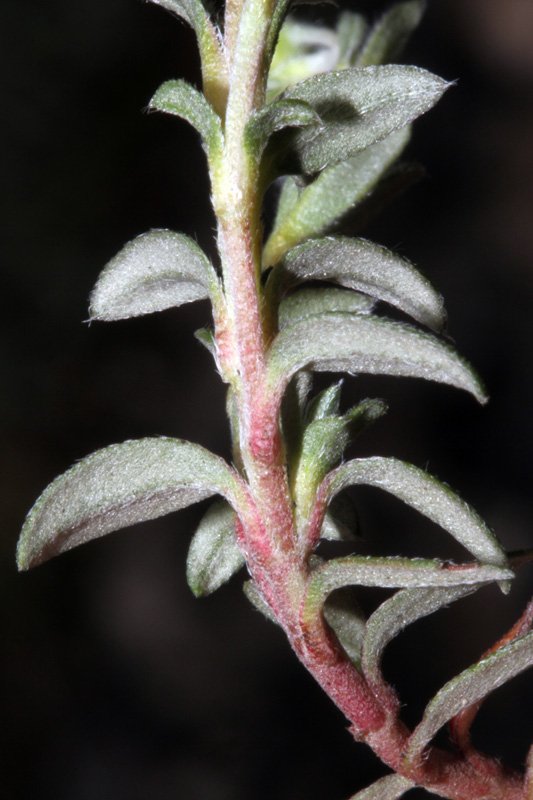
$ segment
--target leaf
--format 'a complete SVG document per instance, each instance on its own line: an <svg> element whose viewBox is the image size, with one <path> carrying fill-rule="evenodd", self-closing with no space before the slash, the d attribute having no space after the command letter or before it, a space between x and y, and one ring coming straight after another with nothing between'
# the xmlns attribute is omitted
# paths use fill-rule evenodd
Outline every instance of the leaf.
<svg viewBox="0 0 533 800"><path fill-rule="evenodd" d="M298 522L305 525L308 521L314 504L317 488L326 474L341 458L345 449L355 434L385 413L386 407L381 401L365 400L342 416L318 416L310 422L304 431L299 459L297 465L293 493L296 505L296 511Z"/></svg>
<svg viewBox="0 0 533 800"><path fill-rule="evenodd" d="M422 332L410 326L384 319L356 314L326 313L317 316L309 317L283 329L274 340L269 354L268 379L271 387L281 394L293 374L304 368L319 371L343 371L418 377L441 382L469 391L483 404L487 399L481 384L469 365L458 356L453 349L433 336Z"/></svg>
<svg viewBox="0 0 533 800"><path fill-rule="evenodd" d="M209 158L213 159L220 156L223 146L223 137L221 120L202 93L197 90L187 82L180 79L167 81L161 85L152 98L149 104L149 109L163 112L182 118L191 124L200 134L204 148Z"/></svg>
<svg viewBox="0 0 533 800"><path fill-rule="evenodd" d="M238 502L241 491L238 477L223 460L200 446L181 440L163 437L128 441L102 449L85 458L53 481L37 500L25 521L18 544L17 561L19 569L26 570L78 545L133 524L156 518L200 501L214 494L221 494L234 505Z"/></svg>
<svg viewBox="0 0 533 800"><path fill-rule="evenodd" d="M352 541L358 537L359 522L356 509L354 505L348 497L343 495L338 495L332 501L325 515L320 534L320 538L329 541Z"/></svg>
<svg viewBox="0 0 533 800"><path fill-rule="evenodd" d="M367 66L394 62L396 58L400 55L412 33L419 24L425 11L426 5L425 0L409 0L405 2L398 3L384 13L371 30L355 61L358 66Z"/></svg>
<svg viewBox="0 0 533 800"><path fill-rule="evenodd" d="M444 80L420 68L410 66L389 65L378 67L357 67L315 76L287 90L283 95L284 99L307 101L317 112L324 123L318 133L315 129L295 132L291 140L303 170L307 173L314 173L329 165L343 161L386 137L392 133L403 128L434 105L448 86Z"/></svg>
<svg viewBox="0 0 533 800"><path fill-rule="evenodd" d="M256 583L252 580L248 580L243 585L243 592L247 598L257 611L263 614L264 617L271 622L277 625L279 624L272 611L264 599Z"/></svg>
<svg viewBox="0 0 533 800"><path fill-rule="evenodd" d="M245 565L245 559L237 544L235 534L235 512L226 502L216 502L208 510L200 522L191 542L187 558L187 582L196 597L204 596L212 593L226 582Z"/></svg>
<svg viewBox="0 0 533 800"><path fill-rule="evenodd" d="M297 100L285 100L281 99L267 105L253 113L246 127L245 132L248 148L260 158L269 140L273 134L287 127L294 127L301 128L320 124L320 118L314 109L307 103Z"/></svg>
<svg viewBox="0 0 533 800"><path fill-rule="evenodd" d="M312 573L309 583L308 598L312 605L322 606L326 597L334 591L346 586L360 586L390 588L438 587L479 584L513 578L513 572L501 567L474 564L462 565L454 565L434 559L413 559L398 557L381 557L345 556L325 562Z"/></svg>
<svg viewBox="0 0 533 800"><path fill-rule="evenodd" d="M194 333L194 337L200 342L217 362L217 354L216 343L214 333L210 328L203 327L198 329Z"/></svg>
<svg viewBox="0 0 533 800"><path fill-rule="evenodd" d="M339 46L336 34L329 28L301 22L288 18L282 26L272 59L268 77L267 92L267 98L270 100L289 86L293 85L315 74L332 70L336 67L339 55ZM271 39L277 23L274 18ZM279 11L281 6L289 4L285 2L277 4Z"/></svg>
<svg viewBox="0 0 533 800"><path fill-rule="evenodd" d="M218 279L209 261L198 245L185 235L166 230L153 230L138 237L124 246L122 250L110 261L101 274L91 295L90 304L90 316L92 320L118 320L163 310L197 300L210 298L218 304L220 295Z"/></svg>
<svg viewBox="0 0 533 800"><path fill-rule="evenodd" d="M332 288L305 288L297 291L283 298L279 306L278 315L278 324L280 329L287 327L307 318L328 312L349 312L361 314L370 314L375 306L375 301L366 295L342 289Z"/></svg>
<svg viewBox="0 0 533 800"><path fill-rule="evenodd" d="M353 66L355 56L363 41L367 28L367 23L362 15L348 11L344 11L340 16L337 25L337 35L339 52L337 68L344 68L349 66Z"/></svg>
<svg viewBox="0 0 533 800"><path fill-rule="evenodd" d="M368 195L388 168L400 155L407 143L410 135L410 127L405 127L350 158L324 170L306 188L300 189L293 178L288 178L284 184L273 229L266 243L263 254L263 267L274 266L289 249L311 237L315 237L328 231L350 210L354 208Z"/></svg>
<svg viewBox="0 0 533 800"><path fill-rule="evenodd" d="M463 709L477 702L521 672L533 665L533 632L514 641L470 667L447 683L428 704L422 720L410 738L406 758L411 762L418 760L426 746L442 726Z"/></svg>
<svg viewBox="0 0 533 800"><path fill-rule="evenodd" d="M351 289L366 293L377 300L384 301L398 308L419 322L437 331L442 329L445 319L442 297L435 291L427 279L423 276L406 260L387 249L366 240L337 236L320 239L312 239L290 250L280 266L274 268L270 280L281 284L290 287L297 283L313 280L331 281Z"/></svg>
<svg viewBox="0 0 533 800"><path fill-rule="evenodd" d="M362 650L362 668L366 678L374 686L381 684L380 664L383 652L388 643L393 639L406 627L417 620L427 616L444 606L475 591L476 585L446 587L406 589L398 592L381 604L367 621Z"/></svg>
<svg viewBox="0 0 533 800"><path fill-rule="evenodd" d="M382 489L393 495L422 514L447 531L481 562L504 567L507 563L506 555L496 538L477 513L446 485L411 464L392 458L373 457L353 460L340 466L326 478L325 489L329 498L349 485L367 485Z"/></svg>
<svg viewBox="0 0 533 800"><path fill-rule="evenodd" d="M369 787L352 796L349 800L398 800L410 789L414 787L413 783L407 779L397 774L390 774L376 782Z"/></svg>
<svg viewBox="0 0 533 800"><path fill-rule="evenodd" d="M323 613L327 623L335 633L339 642L351 661L357 666L360 662L362 645L365 628L365 617L356 600L352 589L342 589L329 596L324 604Z"/></svg>
<svg viewBox="0 0 533 800"><path fill-rule="evenodd" d="M226 60L219 39L219 33L213 24L201 0L150 0L154 3L173 13L190 24L196 34L201 58L203 85L204 93L207 99L214 107L218 114L223 115L227 93L228 75Z"/></svg>

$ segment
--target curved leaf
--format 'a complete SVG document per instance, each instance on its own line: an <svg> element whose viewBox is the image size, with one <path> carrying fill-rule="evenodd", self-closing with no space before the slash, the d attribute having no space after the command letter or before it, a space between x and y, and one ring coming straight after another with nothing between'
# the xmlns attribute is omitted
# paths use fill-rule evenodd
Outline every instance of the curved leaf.
<svg viewBox="0 0 533 800"><path fill-rule="evenodd" d="M362 649L362 669L368 681L374 685L381 683L380 664L383 652L388 643L393 639L406 627L417 620L427 616L444 606L473 592L478 587L469 585L448 587L406 589L398 592L391 598L382 603L374 613L369 617L366 627Z"/></svg>
<svg viewBox="0 0 533 800"><path fill-rule="evenodd" d="M407 754L408 761L416 761L421 755L424 749L441 727L459 712L478 701L529 667L533 666L533 632L514 641L478 662L447 683L428 704L423 719L410 738Z"/></svg>
<svg viewBox="0 0 533 800"><path fill-rule="evenodd" d="M187 236L167 230L155 230L141 235L126 245L108 264L99 277L90 299L90 319L107 321L123 319L163 310L197 300L208 298L218 302L220 291L217 277L209 261L199 246Z"/></svg>
<svg viewBox="0 0 533 800"><path fill-rule="evenodd" d="M325 313L331 313L340 312L347 313L370 314L376 305L374 299L360 293L336 288L304 288L290 294L282 299L279 306L278 315L278 324L281 329L313 316Z"/></svg>
<svg viewBox="0 0 533 800"><path fill-rule="evenodd" d="M269 381L271 386L281 394L294 373L303 368L319 371L342 371L417 377L444 383L469 391L483 404L487 399L481 384L468 364L459 357L453 349L433 336L422 332L410 326L379 318L355 314L327 313L310 317L283 329L274 340L269 357Z"/></svg>
<svg viewBox="0 0 533 800"><path fill-rule="evenodd" d="M293 146L299 158L302 169L308 173L316 172L331 164L342 161L407 125L434 105L449 85L442 79L417 67L393 65L378 67L358 67L317 75L287 90L283 95L284 99L302 100L309 103L317 112L324 123L319 132L313 130L296 132L293 137Z"/></svg>
<svg viewBox="0 0 533 800"><path fill-rule="evenodd" d="M325 169L305 188L300 189L292 177L285 181L280 197L274 226L263 251L263 267L274 266L287 251L304 240L327 232L349 211L357 206L371 191L385 172L400 155L409 140L410 128L405 127L347 160Z"/></svg>
<svg viewBox="0 0 533 800"><path fill-rule="evenodd" d="M354 65L355 61L355 57L364 39L367 29L367 25L366 21L362 15L348 11L345 11L340 14L337 26L337 33L339 52L337 68L343 68Z"/></svg>
<svg viewBox="0 0 533 800"><path fill-rule="evenodd" d="M191 542L187 557L187 582L193 593L198 597L210 594L220 587L245 565L245 559L237 544L235 534L235 512L227 503L217 502L210 507L200 522Z"/></svg>
<svg viewBox="0 0 533 800"><path fill-rule="evenodd" d="M426 5L425 0L408 0L395 4L392 8L388 9L372 28L367 37L363 46L357 56L354 63L359 66L375 65L393 62L403 50L412 33L419 24L425 11Z"/></svg>
<svg viewBox="0 0 533 800"><path fill-rule="evenodd" d="M454 565L433 559L413 559L397 557L377 557L347 556L327 561L312 572L310 579L307 600L312 606L322 606L326 597L334 591L346 586L361 586L391 588L443 587L471 585L509 579L513 577L512 571L501 567L474 564L462 565Z"/></svg>
<svg viewBox="0 0 533 800"><path fill-rule="evenodd" d="M393 495L425 516L447 531L481 562L504 567L507 563L506 555L496 538L477 513L446 485L411 464L393 458L374 457L352 460L340 466L325 479L325 490L329 499L349 485L367 485L382 489Z"/></svg>
<svg viewBox="0 0 533 800"><path fill-rule="evenodd" d="M295 127L300 128L320 124L320 118L314 109L308 104L299 100L285 100L281 99L265 106L252 114L245 131L248 147L260 158L271 136L275 133L287 127Z"/></svg>
<svg viewBox="0 0 533 800"><path fill-rule="evenodd" d="M136 523L156 518L195 503L214 494L221 494L235 505L241 492L238 477L224 461L199 445L180 440L162 437L129 441L102 449L85 458L53 481L37 500L23 526L17 549L18 569L25 570L78 545Z"/></svg>
<svg viewBox="0 0 533 800"><path fill-rule="evenodd" d="M201 58L203 85L204 94L219 114L223 114L227 92L228 77L226 61L217 30L213 24L201 0L149 0L155 4L160 6L180 17L190 24L196 34Z"/></svg>
<svg viewBox="0 0 533 800"><path fill-rule="evenodd" d="M379 780L367 788L352 796L349 800L399 800L409 789L413 788L415 784L400 775L394 774L390 774Z"/></svg>
<svg viewBox="0 0 533 800"><path fill-rule="evenodd" d="M427 279L423 276L406 260L387 249L366 240L336 236L319 239L312 239L290 250L280 266L274 268L270 280L275 281L286 287L305 281L316 280L332 281L344 287L356 290L393 305L423 324L438 331L442 329L445 319L442 297L435 291Z"/></svg>
<svg viewBox="0 0 533 800"><path fill-rule="evenodd" d="M152 98L149 104L149 109L159 111L180 117L190 123L199 133L208 156L212 159L219 156L223 147L223 138L221 120L203 94L186 81L179 79L167 81L161 85Z"/></svg>

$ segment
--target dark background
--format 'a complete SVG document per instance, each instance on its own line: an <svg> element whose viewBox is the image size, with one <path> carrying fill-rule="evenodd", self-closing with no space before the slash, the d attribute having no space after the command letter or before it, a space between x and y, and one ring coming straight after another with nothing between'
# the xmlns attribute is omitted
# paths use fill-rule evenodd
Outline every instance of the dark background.
<svg viewBox="0 0 533 800"><path fill-rule="evenodd" d="M166 77L198 78L192 33L160 9L132 0L1 0L0 25L3 92L2 163L3 386L1 392L3 522L0 541L2 657L2 766L0 797L9 800L205 800L343 800L384 772L377 760L348 736L344 719L298 665L279 632L246 604L238 578L211 598L195 601L185 584L184 565L188 542L205 504L117 534L66 555L25 575L15 573L14 546L26 511L47 483L76 459L108 443L155 434L181 435L228 456L223 390L208 356L191 334L208 319L204 304L121 323L87 326L87 297L101 268L128 239L152 227L169 227L191 234L212 254L213 228L203 156L194 133L178 120L142 113L153 91ZM454 486L487 518L509 550L532 544L531 464L533 387L530 353L533 341L533 8L528 0L431 0L427 18L404 58L459 82L432 113L419 122L408 154L424 163L429 176L392 206L365 234L396 249L420 265L447 298L450 335L485 378L492 400L485 409L457 391L417 381L361 378L346 381L345 402L373 393L390 400L390 415L362 440L356 453L394 455L428 468ZM386 673L405 699L405 719L414 724L437 687L474 660L510 626L527 601L532 569L523 571L508 598L491 587L405 632L387 650ZM447 536L394 501L373 491L357 492L367 552L464 557ZM475 726L476 743L515 766L523 764L531 732L533 705L525 674L488 701ZM382 597L369 591L363 600L370 606ZM365 3L374 15L382 3Z"/></svg>

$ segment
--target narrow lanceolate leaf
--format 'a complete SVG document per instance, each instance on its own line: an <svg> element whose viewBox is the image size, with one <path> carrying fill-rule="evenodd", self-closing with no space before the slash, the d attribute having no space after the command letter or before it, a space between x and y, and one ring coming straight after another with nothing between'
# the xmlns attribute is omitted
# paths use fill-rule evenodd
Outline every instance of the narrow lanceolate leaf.
<svg viewBox="0 0 533 800"><path fill-rule="evenodd" d="M323 170L306 188L300 188L292 178L288 178L283 187L273 230L266 243L263 254L263 267L273 266L294 246L311 237L315 237L327 232L338 223L345 214L357 206L373 189L383 174L400 155L409 140L410 128L405 127L349 159Z"/></svg>
<svg viewBox="0 0 533 800"><path fill-rule="evenodd" d="M315 76L287 90L283 95L284 99L302 100L310 104L321 117L323 124L319 131L305 130L295 133L293 144L303 170L308 173L316 172L331 164L343 161L407 125L434 105L449 85L442 79L417 67L394 65L380 67L357 67Z"/></svg>
<svg viewBox="0 0 533 800"><path fill-rule="evenodd" d="M504 567L507 563L507 558L497 539L476 512L445 484L415 466L393 458L372 457L364 459L357 459L347 462L339 467L326 478L324 488L327 497L332 497L338 492L350 485L367 485L385 490L424 515L447 531L481 562Z"/></svg>
<svg viewBox="0 0 533 800"><path fill-rule="evenodd" d="M379 685L381 681L380 664L383 652L388 643L398 635L403 629L417 620L427 616L450 603L475 591L476 585L446 587L407 589L397 592L393 597L381 604L367 621L362 650L362 667L367 680L373 685Z"/></svg>
<svg viewBox="0 0 533 800"><path fill-rule="evenodd" d="M110 261L101 274L91 295L90 304L90 317L95 320L118 320L163 310L197 300L209 298L216 304L220 301L220 290L218 280L213 268L201 248L187 236L167 230L155 230L139 236L127 245Z"/></svg>
<svg viewBox="0 0 533 800"><path fill-rule="evenodd" d="M213 504L203 517L195 533L190 545L187 558L187 581L190 588L197 597L207 595L213 592L225 583L238 571L244 566L245 560L240 549L237 544L235 533L235 512L227 503L218 502Z"/></svg>
<svg viewBox="0 0 533 800"><path fill-rule="evenodd" d="M478 662L447 683L428 704L422 721L411 736L407 753L408 761L415 761L419 759L424 749L441 727L463 709L477 702L527 668L533 666L533 632L514 641Z"/></svg>
<svg viewBox="0 0 533 800"><path fill-rule="evenodd" d="M193 126L200 134L204 148L209 158L213 159L220 155L223 145L223 138L221 122L220 118L202 94L187 82L182 80L171 80L162 84L150 101L149 108L183 118Z"/></svg>
<svg viewBox="0 0 533 800"><path fill-rule="evenodd" d="M324 605L323 614L326 621L335 633L339 642L350 659L355 664L359 666L365 626L365 617L358 605L352 589L348 588L334 593L328 597Z"/></svg>
<svg viewBox="0 0 533 800"><path fill-rule="evenodd" d="M24 524L18 544L17 559L19 569L27 569L78 545L136 523L156 518L194 503L215 494L221 494L234 504L242 494L237 476L224 461L199 445L172 438L148 438L110 446L88 456L52 482L35 503Z"/></svg>
<svg viewBox="0 0 533 800"><path fill-rule="evenodd" d="M445 383L471 392L480 402L486 402L486 396L478 379L468 364L459 357L453 349L433 336L422 332L410 326L384 319L356 314L326 313L319 316L309 317L283 329L275 339L270 352L268 375L271 387L281 394L292 376L299 370L305 368L317 371L338 371L418 377Z"/></svg>
<svg viewBox="0 0 533 800"><path fill-rule="evenodd" d="M279 280L286 285L312 280L330 281L367 294L378 300L384 301L398 308L419 322L437 331L442 329L445 317L442 298L433 288L427 279L423 276L406 260L387 249L366 240L337 236L310 240L292 249L285 257L282 264L274 269L281 273ZM274 271L271 280L275 278Z"/></svg>
<svg viewBox="0 0 533 800"><path fill-rule="evenodd" d="M338 312L364 314L370 314L376 305L374 299L361 293L334 288L309 288L299 290L283 298L279 306L278 315L278 324L281 329L312 316L329 312Z"/></svg>
<svg viewBox="0 0 533 800"><path fill-rule="evenodd" d="M371 29L364 44L356 58L355 65L364 66L392 63L400 55L412 33L420 23L426 7L425 0L409 0L396 4L386 12Z"/></svg>
<svg viewBox="0 0 533 800"><path fill-rule="evenodd" d="M200 53L204 94L219 114L223 114L227 89L228 78L226 61L221 44L221 39L206 10L201 0L150 0L154 3L164 8L180 17L190 24L196 34Z"/></svg>
<svg viewBox="0 0 533 800"><path fill-rule="evenodd" d="M367 29L367 23L362 15L348 11L344 11L340 16L337 26L337 36L339 52L337 68L345 68L354 65L356 54L361 46Z"/></svg>
<svg viewBox="0 0 533 800"><path fill-rule="evenodd" d="M481 584L499 580L505 580L513 577L513 573L505 568L479 564L455 565L432 559L416 559L400 558L347 556L327 561L316 569L312 574L309 584L307 603L314 607L321 607L330 593L345 586L361 586L391 588L446 587Z"/></svg>
<svg viewBox="0 0 533 800"><path fill-rule="evenodd" d="M271 136L275 133L287 127L303 128L309 126L316 126L320 124L320 118L315 110L308 104L299 100L279 100L265 106L253 114L246 127L245 133L248 147L259 159Z"/></svg>
<svg viewBox="0 0 533 800"><path fill-rule="evenodd" d="M413 783L407 779L399 775L391 774L379 780L367 788L352 796L349 800L398 800L410 789L414 787Z"/></svg>

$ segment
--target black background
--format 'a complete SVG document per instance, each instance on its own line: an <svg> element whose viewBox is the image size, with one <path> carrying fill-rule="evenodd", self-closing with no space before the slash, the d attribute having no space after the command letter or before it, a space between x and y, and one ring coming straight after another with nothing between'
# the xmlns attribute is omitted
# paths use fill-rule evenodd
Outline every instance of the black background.
<svg viewBox="0 0 533 800"><path fill-rule="evenodd" d="M223 390L208 356L191 334L209 318L205 305L109 325L87 325L87 296L102 266L128 239L154 226L186 231L213 255L213 227L203 155L194 133L178 120L142 113L156 86L171 76L197 81L197 59L191 32L160 9L132 0L2 0L0 25L3 92L2 292L5 353L1 394L3 522L0 541L0 616L2 632L2 771L0 796L9 800L160 800L200 798L207 800L342 800L384 772L379 762L348 736L344 719L298 665L279 632L256 613L241 595L239 577L212 597L197 602L185 586L184 565L188 541L204 505L112 536L20 576L14 568L14 545L26 511L47 483L76 459L111 442L157 434L186 437L228 456ZM344 402L372 394L390 400L390 414L362 439L356 453L395 455L427 468L456 487L492 525L509 550L527 546L532 539L531 465L533 388L530 353L533 341L533 10L528 0L430 0L428 15L404 58L458 83L433 112L419 122L408 154L424 163L429 175L364 232L417 262L447 298L450 336L485 378L492 400L485 408L452 389L419 381L360 378L346 381ZM470 663L510 626L526 602L532 569L524 570L507 599L493 587L409 629L388 648L385 671L405 699L404 717L413 724L438 686ZM367 552L453 557L465 555L443 533L387 497L365 490L357 492ZM533 711L525 674L488 701L474 727L477 744L517 767L525 761ZM369 591L363 600L370 606L382 597ZM331 12L317 6L315 16L325 20ZM384 4L365 3L374 15Z"/></svg>

